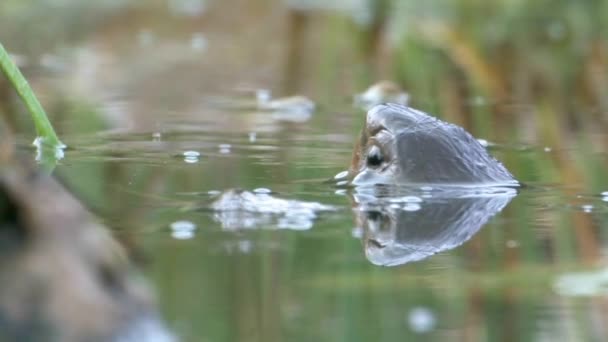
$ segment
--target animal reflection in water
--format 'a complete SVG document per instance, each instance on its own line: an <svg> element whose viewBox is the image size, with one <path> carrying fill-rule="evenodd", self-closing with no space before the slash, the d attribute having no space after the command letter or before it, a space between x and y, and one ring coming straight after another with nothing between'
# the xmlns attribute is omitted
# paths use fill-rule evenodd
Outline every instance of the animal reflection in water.
<svg viewBox="0 0 608 342"><path fill-rule="evenodd" d="M506 188L498 189L433 191L419 194L419 196L383 197L355 194L355 211L358 227L363 229L364 248L367 259L373 264L385 266L396 266L425 259L437 253L455 248L467 241L480 230L482 226L503 209L517 193L514 189Z"/></svg>
<svg viewBox="0 0 608 342"><path fill-rule="evenodd" d="M49 176L40 174L11 161L0 165L0 284L0 341L154 341L165 342L175 340L164 327L158 315L151 292L129 262L125 252L105 228L94 219L81 204Z"/></svg>

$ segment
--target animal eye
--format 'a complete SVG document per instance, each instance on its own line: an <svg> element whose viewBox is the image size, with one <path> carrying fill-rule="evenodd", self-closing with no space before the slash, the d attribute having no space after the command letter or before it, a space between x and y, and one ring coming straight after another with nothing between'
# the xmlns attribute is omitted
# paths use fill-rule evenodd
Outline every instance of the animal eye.
<svg viewBox="0 0 608 342"><path fill-rule="evenodd" d="M380 166L383 162L384 161L383 156L381 151L377 146L373 146L369 151L367 155L367 162L368 166L375 167Z"/></svg>

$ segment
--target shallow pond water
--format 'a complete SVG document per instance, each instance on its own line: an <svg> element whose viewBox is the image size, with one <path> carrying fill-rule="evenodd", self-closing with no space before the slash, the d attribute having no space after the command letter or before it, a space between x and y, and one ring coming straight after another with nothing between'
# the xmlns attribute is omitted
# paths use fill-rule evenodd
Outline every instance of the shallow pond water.
<svg viewBox="0 0 608 342"><path fill-rule="evenodd" d="M160 310L169 328L184 341L393 341L397 340L528 341L599 341L608 335L608 260L608 168L606 119L606 47L575 17L596 8L560 8L545 17L535 6L497 15L497 23L487 24L485 13L501 9L469 8L463 2L439 9L432 6L397 6L387 20L385 38L376 45L375 19L356 0L329 7L315 1L152 1L146 6L127 1L99 1L99 8L67 1L59 9L50 2L36 2L70 18L66 29L54 17L56 38L29 45L0 33L0 40L24 60L24 68L68 148L53 173L112 230L117 240L127 246L157 294ZM456 198L433 193L432 189L403 189L397 199L380 206L365 200L365 194L334 185L333 176L348 168L365 112L353 105L353 97L380 79L394 79L405 87L414 106L466 127L525 185L517 190ZM239 226L226 221L208 207L220 192L236 188L264 193L283 199L320 203L334 209L303 216L265 218ZM259 97L305 95L316 102L314 114L289 121L257 107ZM46 17L44 13L9 0L3 7L11 20L0 20L6 32L14 32L28 18ZM31 153L29 125L15 120L26 130L16 137L25 153ZM1 110L21 112L13 99L2 93ZM414 16L432 18L437 27L421 27ZM521 22L528 23L523 33L504 29ZM42 34L33 29L23 41ZM468 12L471 23L456 18ZM401 22L406 17L420 32ZM437 37L443 28L453 33Z"/></svg>

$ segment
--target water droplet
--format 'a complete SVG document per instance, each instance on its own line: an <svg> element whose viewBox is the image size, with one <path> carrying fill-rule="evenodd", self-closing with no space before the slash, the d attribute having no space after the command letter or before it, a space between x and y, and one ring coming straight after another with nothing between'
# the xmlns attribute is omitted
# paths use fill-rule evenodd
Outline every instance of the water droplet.
<svg viewBox="0 0 608 342"><path fill-rule="evenodd" d="M233 147L229 144L221 144L217 147L219 147L219 152L223 154L229 154L231 151L231 147Z"/></svg>
<svg viewBox="0 0 608 342"><path fill-rule="evenodd" d="M257 140L257 136L256 132L251 132L248 134L249 142L253 143Z"/></svg>
<svg viewBox="0 0 608 342"><path fill-rule="evenodd" d="M267 188L264 188L260 187L262 188L257 188L253 190L254 193L259 194L271 194L272 192L272 190Z"/></svg>
<svg viewBox="0 0 608 342"><path fill-rule="evenodd" d="M581 206L582 210L586 213L591 213L594 207L594 206L590 204L586 204Z"/></svg>
<svg viewBox="0 0 608 342"><path fill-rule="evenodd" d="M334 179L340 179L344 178L348 176L348 171L345 170L345 171L340 172L334 176Z"/></svg>
<svg viewBox="0 0 608 342"><path fill-rule="evenodd" d="M409 313L408 318L408 322L410 327L414 332L419 333L425 333L433 330L436 323L436 319L433 312L427 308L421 307L417 307L412 309Z"/></svg>

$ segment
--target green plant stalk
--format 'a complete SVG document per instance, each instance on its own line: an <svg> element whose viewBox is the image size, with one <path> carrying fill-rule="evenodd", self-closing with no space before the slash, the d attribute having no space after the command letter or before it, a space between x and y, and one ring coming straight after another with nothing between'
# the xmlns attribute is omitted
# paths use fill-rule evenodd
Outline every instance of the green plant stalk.
<svg viewBox="0 0 608 342"><path fill-rule="evenodd" d="M25 104L32 117L38 136L42 138L42 142L46 145L55 148L64 146L57 136L45 112L28 83L16 65L11 60L8 54L0 42L0 68L17 92Z"/></svg>

